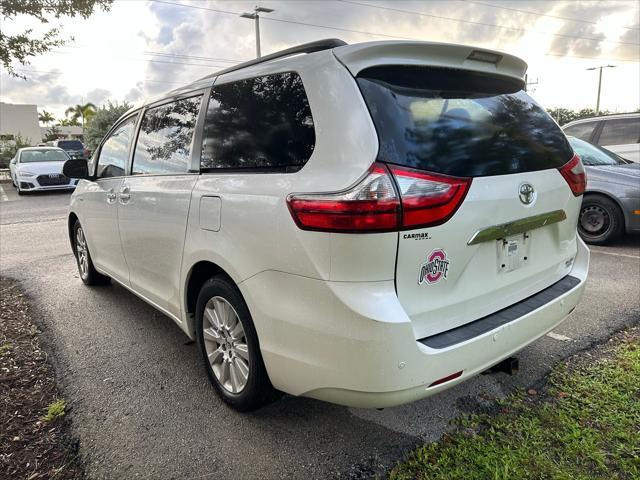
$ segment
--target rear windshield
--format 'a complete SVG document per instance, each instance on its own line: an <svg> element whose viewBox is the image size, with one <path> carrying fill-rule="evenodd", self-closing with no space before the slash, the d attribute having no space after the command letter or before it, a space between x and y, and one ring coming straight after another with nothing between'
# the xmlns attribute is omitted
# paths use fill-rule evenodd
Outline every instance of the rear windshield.
<svg viewBox="0 0 640 480"><path fill-rule="evenodd" d="M68 140L64 141L59 141L58 143L58 147L63 149L66 150L83 150L83 146L81 142L76 140Z"/></svg>
<svg viewBox="0 0 640 480"><path fill-rule="evenodd" d="M357 80L375 124L380 142L378 160L449 175L470 177L508 174L561 167L572 157L572 150L564 134L551 118L515 81L458 70L402 66L384 66L366 69L359 75Z"/></svg>

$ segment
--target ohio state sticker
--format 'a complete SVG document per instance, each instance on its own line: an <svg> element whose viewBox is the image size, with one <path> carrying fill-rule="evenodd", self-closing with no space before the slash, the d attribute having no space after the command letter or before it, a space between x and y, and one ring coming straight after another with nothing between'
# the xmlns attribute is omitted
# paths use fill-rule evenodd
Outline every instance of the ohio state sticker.
<svg viewBox="0 0 640 480"><path fill-rule="evenodd" d="M446 279L448 273L450 262L445 251L442 249L434 249L428 256L426 261L420 266L418 282L419 286L424 283L431 284L438 283L442 278Z"/></svg>

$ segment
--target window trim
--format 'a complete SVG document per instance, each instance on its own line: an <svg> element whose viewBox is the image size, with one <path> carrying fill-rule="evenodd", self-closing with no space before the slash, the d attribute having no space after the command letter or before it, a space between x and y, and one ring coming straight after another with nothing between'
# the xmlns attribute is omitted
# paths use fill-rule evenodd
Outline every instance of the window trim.
<svg viewBox="0 0 640 480"><path fill-rule="evenodd" d="M243 76L239 78L233 78L233 73L231 79L224 79L219 83L220 75L215 77L212 84L206 90L202 107L201 114L198 120L197 140L198 142L193 150L197 150L198 154L192 167L202 174L282 174L291 175L299 172L308 164L316 150L317 142L318 138L315 119L310 101L308 96L303 74L297 70L289 68L281 69L279 68L274 71L255 75ZM311 115L313 120L314 136L314 146L311 154L304 164L294 171L286 172L286 167L275 167L271 168L257 167L250 167L240 168L230 167L226 168L202 167L202 156L204 129L207 112L212 90L216 87L263 77L285 74L294 73L300 78Z"/></svg>
<svg viewBox="0 0 640 480"><path fill-rule="evenodd" d="M127 157L125 161L125 174L120 176L110 177L98 177L97 174L98 166L103 147L107 140L111 137L112 133L116 130L123 124L135 116L138 116L134 124L134 137L141 119L140 113L142 110L141 108L132 112L120 121L113 125L104 137L96 150L96 160L93 166L91 174L95 182L105 179L117 179L126 177L132 151L132 144L130 141Z"/></svg>
<svg viewBox="0 0 640 480"><path fill-rule="evenodd" d="M199 174L199 169L193 169L196 162L199 166L200 160L199 153L195 156L198 144L194 142L198 139L201 141L202 135L200 126L204 123L204 117L206 114L206 106L204 104L210 93L211 88L199 89L193 90L169 97L166 97L144 106L141 110L140 116L136 124L136 129L134 137L134 141L131 146L130 156L124 176L140 178L144 177L188 175ZM176 172L133 174L133 163L139 137L142 120L148 110L159 107L182 100L196 97L202 95L198 113L194 127L194 133L191 140L189 162L189 169L185 172L178 173Z"/></svg>

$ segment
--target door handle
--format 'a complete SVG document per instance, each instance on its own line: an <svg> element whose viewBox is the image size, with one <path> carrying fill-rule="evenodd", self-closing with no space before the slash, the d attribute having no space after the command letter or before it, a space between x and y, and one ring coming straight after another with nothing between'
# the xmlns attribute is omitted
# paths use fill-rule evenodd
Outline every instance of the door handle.
<svg viewBox="0 0 640 480"><path fill-rule="evenodd" d="M128 203L131 197L130 193L130 190L128 186L124 186L120 191L118 197L119 195L120 203L124 204Z"/></svg>
<svg viewBox="0 0 640 480"><path fill-rule="evenodd" d="M107 203L111 204L111 203L115 202L116 198L116 194L114 191L114 189L109 189L106 193Z"/></svg>

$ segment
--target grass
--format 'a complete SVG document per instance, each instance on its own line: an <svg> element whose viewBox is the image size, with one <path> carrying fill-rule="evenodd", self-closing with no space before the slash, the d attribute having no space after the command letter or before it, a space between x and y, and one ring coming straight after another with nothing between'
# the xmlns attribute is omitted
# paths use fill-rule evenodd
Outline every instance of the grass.
<svg viewBox="0 0 640 480"><path fill-rule="evenodd" d="M47 410L47 414L40 419L47 422L52 422L61 417L65 416L66 402L62 399L58 399L49 405Z"/></svg>
<svg viewBox="0 0 640 480"><path fill-rule="evenodd" d="M608 479L640 479L640 336L636 330L635 335L624 335L590 356L582 354L575 361L561 365L552 372L546 391L539 395L516 394L501 403L498 413L472 416L461 421L458 429L438 442L428 444L413 451L389 473L390 480L421 479L558 479L577 480Z"/></svg>

